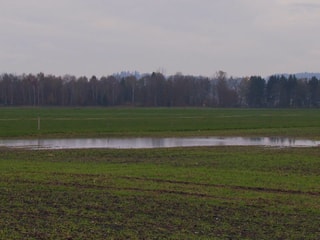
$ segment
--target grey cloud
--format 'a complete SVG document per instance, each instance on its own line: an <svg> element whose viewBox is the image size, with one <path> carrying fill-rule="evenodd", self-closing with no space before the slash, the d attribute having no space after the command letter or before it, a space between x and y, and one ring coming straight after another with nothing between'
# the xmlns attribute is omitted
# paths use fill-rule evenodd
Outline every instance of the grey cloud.
<svg viewBox="0 0 320 240"><path fill-rule="evenodd" d="M43 71L60 74L67 73L81 75L101 75L123 70L154 71L160 67L166 69L169 74L179 71L184 73L210 75L221 69L226 71L231 75L270 74L274 72L286 72L307 71L311 68L316 68L320 54L311 54L319 51L318 43L314 40L320 37L313 29L319 26L320 18L318 13L319 5L315 2L264 0L257 1L251 0L160 0L88 0L30 0L26 1L10 0L0 3L0 30L3 36L0 40L0 62L2 70L16 72L26 71L36 72Z"/></svg>

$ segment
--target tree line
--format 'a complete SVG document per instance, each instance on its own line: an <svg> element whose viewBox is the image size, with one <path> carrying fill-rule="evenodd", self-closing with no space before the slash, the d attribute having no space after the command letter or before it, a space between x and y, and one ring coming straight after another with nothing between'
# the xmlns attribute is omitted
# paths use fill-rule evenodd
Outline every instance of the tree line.
<svg viewBox="0 0 320 240"><path fill-rule="evenodd" d="M315 77L308 79L297 79L295 75L283 76L275 75L265 79L259 76L236 78L228 77L225 72L219 70L213 78L177 74L166 77L161 73L155 72L138 77L130 75L124 77L112 75L98 79L95 75L90 78L85 77L46 75L42 73L17 75L7 73L0 75L0 106L131 106L154 107L250 107L290 108L299 107L305 108L314 107L320 107L320 80Z"/></svg>

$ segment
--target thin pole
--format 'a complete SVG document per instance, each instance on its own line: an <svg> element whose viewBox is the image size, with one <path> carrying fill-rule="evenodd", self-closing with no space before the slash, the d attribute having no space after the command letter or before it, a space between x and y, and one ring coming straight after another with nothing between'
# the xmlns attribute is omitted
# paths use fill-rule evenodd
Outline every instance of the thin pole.
<svg viewBox="0 0 320 240"><path fill-rule="evenodd" d="M38 116L38 130L40 130L40 116Z"/></svg>

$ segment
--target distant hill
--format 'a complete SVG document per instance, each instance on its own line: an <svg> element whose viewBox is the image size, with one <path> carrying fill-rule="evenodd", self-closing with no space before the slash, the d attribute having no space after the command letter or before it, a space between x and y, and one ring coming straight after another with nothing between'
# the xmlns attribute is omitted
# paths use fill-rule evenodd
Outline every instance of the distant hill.
<svg viewBox="0 0 320 240"><path fill-rule="evenodd" d="M133 76L137 78L138 79L139 79L146 75L147 74L141 74L140 72L136 71L131 72L129 71L121 71L123 72L115 73L114 72L113 76L120 79L122 78L125 78L131 76Z"/></svg>
<svg viewBox="0 0 320 240"><path fill-rule="evenodd" d="M289 77L290 75L294 75L297 77L295 78L302 79L311 79L313 77L317 77L315 78L320 79L320 73L314 73L306 72L302 72L304 73L300 73L288 74L287 73L281 74L274 74L278 76L282 76L282 75L286 77Z"/></svg>
<svg viewBox="0 0 320 240"><path fill-rule="evenodd" d="M272 75L281 76L285 76L287 79L290 75L294 75L299 79L310 79L313 77L317 77L315 78L320 79L320 72L301 72L299 73L291 73L293 74L285 73L280 73L274 74ZM125 78L130 76L134 76L138 79L140 79L145 76L149 74L145 73L143 73L143 74L137 71L124 71L112 74L115 77L119 79ZM270 76L267 77L267 78L268 79ZM195 78L197 78L196 76Z"/></svg>

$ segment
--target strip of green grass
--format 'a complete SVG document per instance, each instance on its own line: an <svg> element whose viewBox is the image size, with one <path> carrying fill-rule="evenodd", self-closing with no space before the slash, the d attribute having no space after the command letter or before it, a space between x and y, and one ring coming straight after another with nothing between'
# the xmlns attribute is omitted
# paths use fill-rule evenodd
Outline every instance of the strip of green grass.
<svg viewBox="0 0 320 240"><path fill-rule="evenodd" d="M115 136L193 136L197 135L208 136L208 135L223 136L227 135L232 136L280 136L303 137L319 139L320 133L320 111L316 109L230 109L188 108L0 108L0 138L17 137L92 137ZM40 118L40 130L38 130L38 115Z"/></svg>
<svg viewBox="0 0 320 240"><path fill-rule="evenodd" d="M277 149L253 147L221 147L205 148L118 150L74 150L52 151L33 151L0 149L0 239L119 239L153 239L157 238L186 239L319 239L320 235L319 223L320 209L320 148Z"/></svg>

